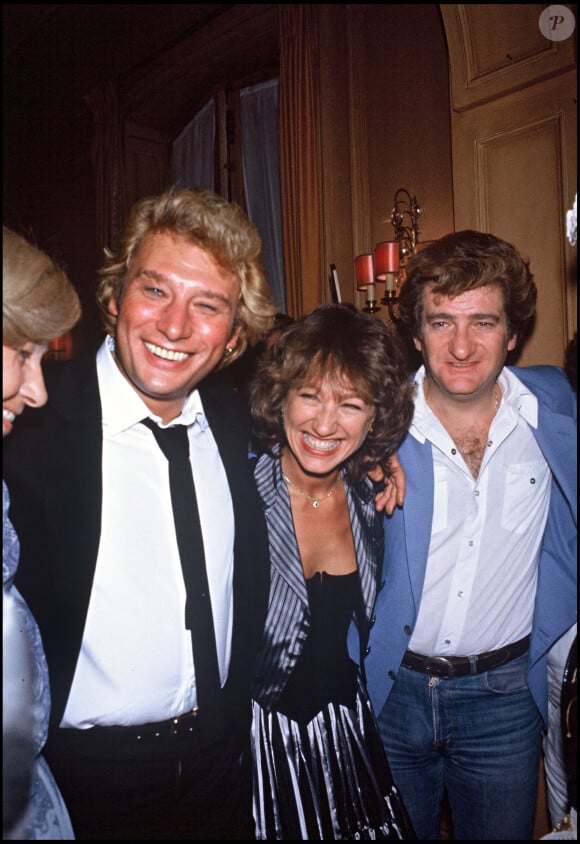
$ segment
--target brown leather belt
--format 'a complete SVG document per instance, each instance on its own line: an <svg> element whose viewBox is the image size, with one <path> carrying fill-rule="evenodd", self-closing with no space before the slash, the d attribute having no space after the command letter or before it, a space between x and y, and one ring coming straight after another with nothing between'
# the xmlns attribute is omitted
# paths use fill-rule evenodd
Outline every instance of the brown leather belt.
<svg viewBox="0 0 580 844"><path fill-rule="evenodd" d="M402 664L409 669L426 674L444 678L450 678L480 673L499 667L524 654L529 647L530 635L514 643L495 650L472 656L451 657L435 656L426 656L407 650L403 656Z"/></svg>

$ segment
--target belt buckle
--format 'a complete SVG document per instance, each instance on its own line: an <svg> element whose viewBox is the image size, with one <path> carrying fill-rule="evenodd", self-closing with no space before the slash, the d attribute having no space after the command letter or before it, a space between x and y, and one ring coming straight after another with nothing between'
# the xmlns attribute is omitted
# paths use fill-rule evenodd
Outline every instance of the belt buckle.
<svg viewBox="0 0 580 844"><path fill-rule="evenodd" d="M169 735L176 735L180 733L185 721L188 721L192 718L196 718L199 711L197 707L191 711L170 719L169 730ZM192 726L189 727L189 732L192 732Z"/></svg>
<svg viewBox="0 0 580 844"><path fill-rule="evenodd" d="M448 678L455 676L455 668L450 660L442 656L432 656L427 659L426 666L427 673L432 674L436 676Z"/></svg>

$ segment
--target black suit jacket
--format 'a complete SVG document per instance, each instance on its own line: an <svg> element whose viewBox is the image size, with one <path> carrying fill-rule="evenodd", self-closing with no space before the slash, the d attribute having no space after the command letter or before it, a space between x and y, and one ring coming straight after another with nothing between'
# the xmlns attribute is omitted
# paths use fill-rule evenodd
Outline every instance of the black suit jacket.
<svg viewBox="0 0 580 844"><path fill-rule="evenodd" d="M52 699L51 726L57 726L63 716L81 645L99 547L102 493L102 417L95 358L49 364L44 367L49 399L44 409L26 410L4 442L4 473L11 499L10 516L21 541L21 554L16 583L40 626L49 668ZM227 724L247 735L248 728L251 675L267 606L269 561L265 522L248 459L249 424L247 409L234 391L216 381L199 387L208 420L225 467L234 506L235 528L234 561L234 616L231 664L225 691Z"/></svg>

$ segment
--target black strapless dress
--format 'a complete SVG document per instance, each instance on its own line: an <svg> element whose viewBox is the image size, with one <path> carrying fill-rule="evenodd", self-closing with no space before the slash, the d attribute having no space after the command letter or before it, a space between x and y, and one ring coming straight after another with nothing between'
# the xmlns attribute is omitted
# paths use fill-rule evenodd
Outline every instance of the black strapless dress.
<svg viewBox="0 0 580 844"><path fill-rule="evenodd" d="M349 658L346 641L348 629L360 590L357 571L345 576L318 574L307 581L311 619L310 634L296 667L281 697L276 711L266 711L255 701L253 705L254 811L257 840L415 840L416 836L392 776L373 713L356 664Z"/></svg>

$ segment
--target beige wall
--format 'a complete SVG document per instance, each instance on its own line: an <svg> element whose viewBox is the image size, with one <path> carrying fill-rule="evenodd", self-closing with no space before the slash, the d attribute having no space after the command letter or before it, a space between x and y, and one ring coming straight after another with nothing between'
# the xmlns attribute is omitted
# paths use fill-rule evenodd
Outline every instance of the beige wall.
<svg viewBox="0 0 580 844"><path fill-rule="evenodd" d="M456 227L487 230L515 244L529 262L538 288L538 304L535 328L518 361L523 365L540 363L562 365L565 346L576 329L576 250L566 240L565 213L572 205L576 189L577 83L574 36L561 42L549 40L542 35L537 21L545 6L537 4L498 5L441 5L450 51L454 198Z"/></svg>
<svg viewBox="0 0 580 844"><path fill-rule="evenodd" d="M389 218L396 190L402 186L418 197L421 206L420 239L428 241L454 229L453 206L451 133L447 52L443 27L437 5L423 4L393 5L363 4L346 7L320 6L321 91L323 166L327 263L336 263L344 299L363 307L365 297L355 289L353 256L372 250L377 242L394 237ZM388 318L384 307L378 317Z"/></svg>

